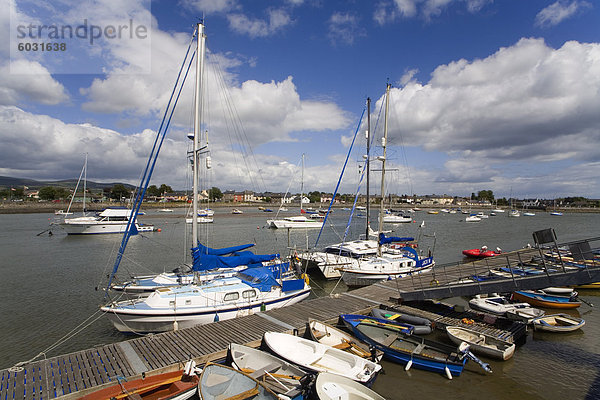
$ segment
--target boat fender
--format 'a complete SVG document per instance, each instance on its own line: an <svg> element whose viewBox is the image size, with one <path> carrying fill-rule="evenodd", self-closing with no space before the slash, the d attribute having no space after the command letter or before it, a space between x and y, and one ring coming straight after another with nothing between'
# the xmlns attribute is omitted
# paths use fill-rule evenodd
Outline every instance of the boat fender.
<svg viewBox="0 0 600 400"><path fill-rule="evenodd" d="M437 286L439 285L439 281L436 279L434 279L430 281L430 286Z"/></svg>
<svg viewBox="0 0 600 400"><path fill-rule="evenodd" d="M310 279L308 274L302 274L301 277L305 281L306 285L309 285Z"/></svg>
<svg viewBox="0 0 600 400"><path fill-rule="evenodd" d="M446 365L444 368L445 373L449 380L452 380L453 378L451 373L448 367Z"/></svg>
<svg viewBox="0 0 600 400"><path fill-rule="evenodd" d="M411 367L413 362L412 359L412 357L408 362L405 367L405 371L409 371Z"/></svg>

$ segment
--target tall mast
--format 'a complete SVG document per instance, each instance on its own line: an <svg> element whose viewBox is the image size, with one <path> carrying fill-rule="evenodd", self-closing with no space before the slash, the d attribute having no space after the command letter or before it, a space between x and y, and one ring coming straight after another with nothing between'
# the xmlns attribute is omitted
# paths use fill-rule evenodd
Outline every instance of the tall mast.
<svg viewBox="0 0 600 400"><path fill-rule="evenodd" d="M302 161L301 180L301 187L300 206L300 213L302 213L303 209L303 193L304 175L304 165L305 153L302 153Z"/></svg>
<svg viewBox="0 0 600 400"><path fill-rule="evenodd" d="M204 66L205 48L205 38L203 21L197 24L196 71L195 104L194 114L193 165L193 208L192 231L192 241L193 247L198 247L198 215L199 169L200 146L201 128L202 90L202 79Z"/></svg>
<svg viewBox="0 0 600 400"><path fill-rule="evenodd" d="M383 231L384 200L385 196L385 167L387 151L388 118L389 100L389 93L391 85L388 83L386 87L386 98L384 120L384 135L382 139L383 155L381 159L382 163L381 184L381 197L379 217L379 222L378 231L381 232ZM378 255L381 256L381 244L378 239Z"/></svg>
<svg viewBox="0 0 600 400"><path fill-rule="evenodd" d="M369 224L370 202L370 147L370 111L371 99L367 98L367 120L366 143L367 152L366 161L366 216L366 234L365 239L369 241Z"/></svg>
<svg viewBox="0 0 600 400"><path fill-rule="evenodd" d="M83 206L82 210L84 217L86 213L86 194L87 184L86 186L87 180L87 169L88 153L85 153L84 172L84 180L83 199ZM74 195L72 196L75 196L75 192Z"/></svg>

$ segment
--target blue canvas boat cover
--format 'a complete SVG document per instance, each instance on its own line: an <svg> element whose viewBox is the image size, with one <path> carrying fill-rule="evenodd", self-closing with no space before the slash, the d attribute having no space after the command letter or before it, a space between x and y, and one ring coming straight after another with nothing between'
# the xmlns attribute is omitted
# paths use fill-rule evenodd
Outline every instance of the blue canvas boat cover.
<svg viewBox="0 0 600 400"><path fill-rule="evenodd" d="M244 265L249 266L259 265L263 262L269 261L279 257L279 254L256 255L248 251L240 255L236 254L229 256L221 256L209 254L202 254L199 252L194 253L193 268L194 271L203 271L221 268L233 268Z"/></svg>
<svg viewBox="0 0 600 400"><path fill-rule="evenodd" d="M215 249L205 246L199 243L198 246L192 249L192 255L196 258L195 253L206 255L216 255L221 256L244 250L250 247L254 246L254 244L247 244L225 248Z"/></svg>
<svg viewBox="0 0 600 400"><path fill-rule="evenodd" d="M249 268L243 271L238 273L237 276L241 279L247 284L264 292L268 292L271 291L272 286L281 286L277 280L276 280L272 271L269 267L258 267L254 268Z"/></svg>
<svg viewBox="0 0 600 400"><path fill-rule="evenodd" d="M412 241L415 239L412 237L386 237L384 233L380 233L379 236L379 240L380 244L386 244L396 242L403 242Z"/></svg>

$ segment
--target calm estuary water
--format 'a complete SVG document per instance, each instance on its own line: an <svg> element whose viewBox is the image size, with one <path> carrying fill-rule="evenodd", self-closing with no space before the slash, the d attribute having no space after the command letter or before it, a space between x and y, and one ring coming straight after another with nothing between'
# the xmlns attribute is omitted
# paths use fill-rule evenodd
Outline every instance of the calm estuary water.
<svg viewBox="0 0 600 400"><path fill-rule="evenodd" d="M43 232L56 217L52 214L0 214L0 316L0 369L30 359L45 350L48 357L131 338L116 331L109 322L98 313L98 306L104 302L102 288L112 267L120 241L120 235L68 236L56 226L52 228L52 235ZM581 297L598 307L582 306L572 314L582 316L587 322L582 330L569 334L529 333L526 344L518 348L513 358L505 362L489 361L494 372L488 375L474 363L469 363L461 376L451 381L442 376L413 369L407 372L400 366L384 362L384 373L377 378L373 388L388 399L570 399L600 399L600 292L580 291ZM505 214L493 217L476 224L466 224L462 214L443 214L431 215L422 211L413 215L417 223L392 226L395 236L418 235L418 226L425 220L424 237L420 245L432 247L437 264L459 261L462 249L485 246L514 250L532 243L532 231L553 227L560 242L600 236L600 214L567 213L559 218L539 211L535 217L508 218ZM186 228L182 208L171 214L163 214L150 210L139 220L157 226L162 231L132 237L120 269L122 275L168 271L184 262L190 246L184 240ZM256 243L255 253L287 253L288 245L301 247L314 246L318 231L288 233L264 229L265 220L275 215L259 212L253 207L244 209L244 215L231 215L228 209L215 209L215 223L202 226L203 243L213 247L223 247L244 243ZM346 227L347 212L336 209L331 220L332 226L325 229L317 247L340 241ZM324 281L314 276L311 280L315 297L348 290L342 283ZM349 238L355 238L364 231L364 218L355 220L349 231ZM87 326L71 338L69 333L78 326ZM467 299L456 298L445 301L466 304ZM57 347L50 347L62 339L69 339Z"/></svg>

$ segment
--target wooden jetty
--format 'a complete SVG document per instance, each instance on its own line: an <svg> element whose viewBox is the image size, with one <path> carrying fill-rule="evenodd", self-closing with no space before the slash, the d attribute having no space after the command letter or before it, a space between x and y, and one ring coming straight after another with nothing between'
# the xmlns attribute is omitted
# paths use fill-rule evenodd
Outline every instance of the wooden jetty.
<svg viewBox="0 0 600 400"><path fill-rule="evenodd" d="M0 400L78 398L87 393L114 384L121 379L133 379L178 369L189 359L194 359L199 364L224 358L228 344L232 342L254 346L259 345L263 334L268 331L289 332L303 332L308 317L323 321L336 321L341 313L367 313L374 307L397 305L403 301L471 295L481 293L509 291L517 289L534 289L547 286L590 283L600 280L600 265L596 263L584 263L584 267L573 270L565 268L565 262L561 260L562 270L551 272L549 267L540 277L518 277L480 282L463 282L464 278L485 273L500 266L512 266L539 256L542 252L537 249L525 249L486 260L469 263L436 267L432 273L421 274L398 280L379 283L338 295L313 299L283 308L167 333L152 335L32 362L0 371ZM571 248L579 248L584 261L589 255L589 241L572 243ZM518 330L500 329L497 334L509 340L519 334ZM442 324L455 324L457 316L445 315L436 322Z"/></svg>

